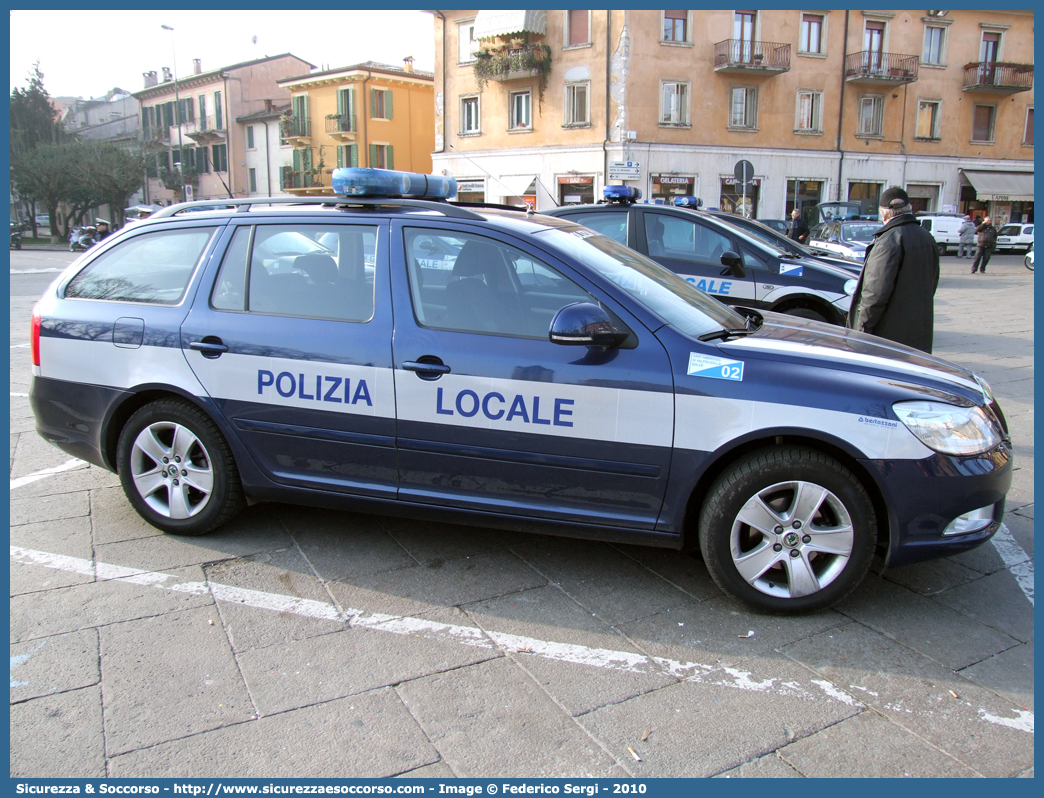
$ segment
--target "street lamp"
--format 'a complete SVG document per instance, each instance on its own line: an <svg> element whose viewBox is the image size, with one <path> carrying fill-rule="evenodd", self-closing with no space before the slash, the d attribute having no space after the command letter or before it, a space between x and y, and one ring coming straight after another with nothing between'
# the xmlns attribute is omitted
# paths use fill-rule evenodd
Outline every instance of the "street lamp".
<svg viewBox="0 0 1044 798"><path fill-rule="evenodd" d="M176 67L176 54L174 36L174 27L162 23L161 28L171 32L172 36L172 48L173 74L175 94L175 119L178 129L179 157L178 165L181 181L180 198L183 203L185 200L184 151L182 133L182 125L180 113L180 101L178 89L178 83Z"/></svg>

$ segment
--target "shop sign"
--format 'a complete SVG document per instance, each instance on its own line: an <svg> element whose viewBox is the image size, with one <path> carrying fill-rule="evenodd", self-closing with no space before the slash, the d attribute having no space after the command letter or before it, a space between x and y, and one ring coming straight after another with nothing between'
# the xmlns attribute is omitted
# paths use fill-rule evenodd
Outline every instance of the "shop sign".
<svg viewBox="0 0 1044 798"><path fill-rule="evenodd" d="M477 180L458 180L457 185L458 193L479 193L484 192L485 188L484 180L479 179Z"/></svg>

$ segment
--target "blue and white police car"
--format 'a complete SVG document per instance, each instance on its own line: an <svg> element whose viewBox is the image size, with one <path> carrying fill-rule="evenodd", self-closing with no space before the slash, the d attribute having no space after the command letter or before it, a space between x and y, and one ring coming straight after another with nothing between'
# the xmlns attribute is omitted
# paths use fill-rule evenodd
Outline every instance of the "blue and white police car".
<svg viewBox="0 0 1044 798"><path fill-rule="evenodd" d="M191 204L172 206L102 242L58 277L32 312L32 405L40 435L75 457L118 472L128 500L147 521L170 534L200 535L227 523L249 502L278 501L399 514L678 549L698 547L719 587L765 612L799 612L831 605L854 589L872 564L897 565L972 549L997 531L1011 479L1012 450L1003 415L985 383L959 366L878 338L795 317L727 307L671 272L611 239L568 221L515 210L451 205L452 179L367 169L336 170L335 197L229 200L226 208L195 213Z"/></svg>
<svg viewBox="0 0 1044 798"><path fill-rule="evenodd" d="M843 326L857 282L858 272L804 256L768 242L739 227L698 209L700 202L697 197L676 197L674 206L642 203L640 190L629 186L613 185L604 187L604 202L591 205L571 205L549 210L547 214L583 225L633 249L675 273L726 304L780 312Z"/></svg>

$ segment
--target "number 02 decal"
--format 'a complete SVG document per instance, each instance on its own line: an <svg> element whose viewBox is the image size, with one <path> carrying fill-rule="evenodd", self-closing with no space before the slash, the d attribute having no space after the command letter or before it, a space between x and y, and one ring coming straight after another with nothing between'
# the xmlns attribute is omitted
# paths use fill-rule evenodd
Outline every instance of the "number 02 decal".
<svg viewBox="0 0 1044 798"><path fill-rule="evenodd" d="M695 353L690 353L687 371L688 375L692 376L739 381L743 380L744 362Z"/></svg>

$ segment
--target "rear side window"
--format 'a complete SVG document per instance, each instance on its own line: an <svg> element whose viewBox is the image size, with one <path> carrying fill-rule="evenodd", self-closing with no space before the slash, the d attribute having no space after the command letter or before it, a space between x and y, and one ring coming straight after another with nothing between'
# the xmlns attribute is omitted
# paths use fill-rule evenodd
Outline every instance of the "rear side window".
<svg viewBox="0 0 1044 798"><path fill-rule="evenodd" d="M629 213L585 213L564 217L622 244L627 246L627 228Z"/></svg>
<svg viewBox="0 0 1044 798"><path fill-rule="evenodd" d="M645 225L650 257L661 257L705 263L719 263L721 254L734 248L730 240L725 236L690 220L664 214L645 213Z"/></svg>
<svg viewBox="0 0 1044 798"><path fill-rule="evenodd" d="M999 232L1000 235L1004 235L1015 236L1019 235L1019 227L1015 226L1004 226Z"/></svg>
<svg viewBox="0 0 1044 798"><path fill-rule="evenodd" d="M922 227L930 233L932 229L932 219L924 219L920 222Z"/></svg>
<svg viewBox="0 0 1044 798"><path fill-rule="evenodd" d="M211 227L158 231L136 236L120 243L94 260L70 281L65 290L65 297L72 298L168 305L177 305L182 299L193 272L216 228Z"/></svg>
<svg viewBox="0 0 1044 798"><path fill-rule="evenodd" d="M238 228L225 256L211 295L211 307L221 310L361 322L372 318L374 307L374 276L377 234L377 227L358 225L261 225Z"/></svg>

